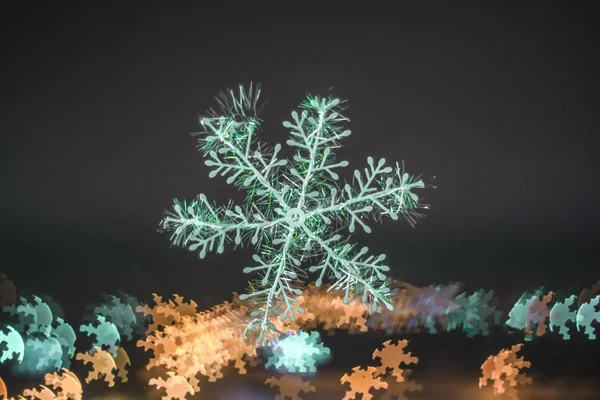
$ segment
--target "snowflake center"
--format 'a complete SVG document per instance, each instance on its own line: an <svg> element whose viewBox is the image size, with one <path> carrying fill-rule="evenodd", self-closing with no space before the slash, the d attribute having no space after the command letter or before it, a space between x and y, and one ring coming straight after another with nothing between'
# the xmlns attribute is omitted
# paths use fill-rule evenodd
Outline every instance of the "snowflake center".
<svg viewBox="0 0 600 400"><path fill-rule="evenodd" d="M305 212L302 210L298 208L292 208L287 211L287 212L285 217L286 221L289 225L293 227L297 227L301 226L304 222L306 218Z"/></svg>

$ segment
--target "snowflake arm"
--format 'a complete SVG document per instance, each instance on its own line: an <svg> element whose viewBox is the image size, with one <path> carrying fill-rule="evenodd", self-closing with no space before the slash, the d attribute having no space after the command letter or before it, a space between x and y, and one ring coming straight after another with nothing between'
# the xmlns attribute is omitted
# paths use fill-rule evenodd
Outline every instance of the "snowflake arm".
<svg viewBox="0 0 600 400"><path fill-rule="evenodd" d="M171 239L174 244L181 246L188 246L191 251L199 250L199 258L204 258L208 251L216 250L219 254L223 252L225 243L233 240L236 246L240 245L244 236L252 233L251 244L256 245L260 239L260 235L266 230L273 230L281 220L268 220L256 207L253 214L248 211L244 211L241 206L217 207L209 202L204 194L200 194L197 200L188 204L175 200L172 212L167 212L161 223L162 228L167 231L173 231Z"/></svg>
<svg viewBox="0 0 600 400"><path fill-rule="evenodd" d="M358 185L358 191L349 184L345 184L342 194L335 187L330 190L329 199L327 203L308 214L307 218L318 215L326 222L332 219L339 219L347 221L349 231L354 232L357 222L367 234L372 230L362 219L365 214L374 213L380 215L386 215L395 220L402 214L411 224L415 224L415 217L419 215L413 211L418 207L418 196L410 190L417 188L424 188L424 183L405 172L397 165L394 170L389 166L385 166L386 160L381 158L375 166L373 157L368 157L367 161L369 168L364 168L364 174L359 170L355 170L354 177Z"/></svg>
<svg viewBox="0 0 600 400"><path fill-rule="evenodd" d="M323 182L339 179L339 175L332 169L349 166L347 161L336 162L332 151L340 146L336 143L341 139L350 135L350 130L342 130L339 123L348 121L348 119L340 114L341 110L339 106L341 101L337 99L314 98L310 96L301 106L303 110L299 116L296 111L292 112L293 122L285 121L282 125L289 129L292 138L287 141L288 145L298 150L293 159L297 164L289 170L291 177L299 190L299 195L296 207L301 209L305 204L306 198L318 198L320 194L318 190L312 190L317 188L318 181L322 186Z"/></svg>
<svg viewBox="0 0 600 400"><path fill-rule="evenodd" d="M278 179L277 172L279 168L287 164L287 159L278 159L277 156L281 149L281 145L277 144L271 152L263 148L255 139L255 134L260 128L260 121L256 115L256 106L261 93L260 88L254 90L252 86L247 90L241 87L237 96L233 90L229 90L221 94L216 100L222 109L218 112L212 109L208 112L208 116L200 118L200 122L206 131L194 134L200 137L198 147L203 151L206 158L205 165L213 168L209 175L212 179L218 175L228 176L227 183L236 185L262 197L271 197L281 202L282 198L273 181Z"/></svg>
<svg viewBox="0 0 600 400"><path fill-rule="evenodd" d="M214 168L209 175L212 179L219 174L223 176L230 175L226 182L231 184L237 181L239 186L249 189L260 185L257 194L262 196L269 195L281 202L281 196L270 180L275 177L277 168L286 164L288 160L282 159L277 159L277 155L281 149L281 145L277 144L270 156L257 151L252 156L249 154L251 135L249 134L243 139L236 139L234 126L238 124L232 121L224 121L216 125L204 117L202 124L210 129L213 134L202 139L207 142L218 142L215 150L209 150L207 154L210 158L205 161L206 165ZM242 145L246 150L240 149L239 140L247 143ZM251 158L258 161L252 163Z"/></svg>
<svg viewBox="0 0 600 400"><path fill-rule="evenodd" d="M329 290L343 289L345 293L343 300L346 305L349 301L350 293L362 293L361 301L365 303L371 299L372 303L373 312L379 303L383 303L389 310L393 309L390 299L389 289L384 284L387 276L383 273L389 271L389 267L380 263L385 259L384 253L378 256L368 255L368 247L363 247L357 252L354 245L338 243L342 236L334 235L331 239L323 240L305 228L305 233L318 244L325 254L321 263L310 267L309 272L321 272L315 283L317 287L321 286L325 272L330 271L337 280Z"/></svg>
<svg viewBox="0 0 600 400"><path fill-rule="evenodd" d="M265 333L276 330L275 326L270 322L272 316L278 316L282 322L288 318L295 322L294 311L303 313L304 309L298 306L297 296L302 294L302 290L292 287L290 283L299 277L293 269L301 266L301 262L291 255L291 247L293 240L293 236L288 234L287 238L272 241L274 245L281 245L280 249L271 253L271 257L267 259L254 254L253 259L260 265L253 267L246 267L243 273L249 273L259 271L263 274L259 285L261 289L240 296L240 300L251 300L261 302L262 306L251 313L252 320L246 329L245 333L257 327L261 328L258 339L259 344L263 341Z"/></svg>

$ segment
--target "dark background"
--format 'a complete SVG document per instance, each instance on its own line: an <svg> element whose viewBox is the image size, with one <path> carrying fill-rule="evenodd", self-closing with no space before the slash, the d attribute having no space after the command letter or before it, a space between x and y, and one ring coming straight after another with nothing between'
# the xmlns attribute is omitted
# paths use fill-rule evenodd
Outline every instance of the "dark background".
<svg viewBox="0 0 600 400"><path fill-rule="evenodd" d="M151 2L112 2L76 8L49 3L17 8L17 2L4 2L1 9L1 109L0 244L1 268L21 291L50 295L65 308L67 319L80 317L85 302L97 300L102 291L122 290L145 299L152 293L179 293L206 307L230 298L232 291L244 292L248 278L241 271L251 260L252 248L201 259L186 250L169 247L168 236L155 233L159 219L174 197L191 199L200 192L217 201L242 200L243 195L219 179L211 180L189 133L200 130L196 115L205 112L221 89L252 81L263 82L264 96L271 96L262 113L265 141L285 143L287 131L280 125L307 92L349 98L352 135L338 155L352 163L343 174L347 179L370 155L404 162L409 171L434 180L439 188L422 191L432 210L414 230L404 222L386 222L358 239L375 251L387 253L394 277L420 285L461 281L470 289L490 288L509 298L541 284L554 291L572 286L576 292L600 279L598 250L598 126L600 54L598 44L598 17L591 2L539 1L507 2L400 2L393 8L350 4L261 7L249 2L214 7L202 2L180 2L177 6Z"/></svg>

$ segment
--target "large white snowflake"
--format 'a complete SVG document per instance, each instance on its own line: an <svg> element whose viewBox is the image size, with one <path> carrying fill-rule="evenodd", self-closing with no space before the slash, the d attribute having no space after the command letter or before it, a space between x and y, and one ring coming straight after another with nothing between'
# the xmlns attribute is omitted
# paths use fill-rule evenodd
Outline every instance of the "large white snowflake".
<svg viewBox="0 0 600 400"><path fill-rule="evenodd" d="M270 150L255 139L261 122L257 115L258 101L261 93L260 86L240 87L238 92L229 89L217 96L218 110L211 109L199 121L206 131L199 133L199 147L204 153L206 166L213 168L209 177L227 176L227 182L247 191L246 205L217 206L201 194L192 202L174 201L173 210L166 213L161 225L163 229L173 232L172 243L198 250L202 259L208 251L224 252L226 243L231 242L236 246L249 241L258 251L253 257L255 265L244 268L245 273L258 272L260 276L250 292L240 297L252 300L256 306L247 329L259 328L259 343L265 334L276 329L270 321L274 317L295 319L294 312L303 312L295 298L302 293L299 283L307 277L306 269L317 274L316 285L321 285L326 274L333 280L331 289L345 291L344 300L347 304L357 294L375 310L380 303L392 310L386 275L390 268L383 264L386 255L370 255L368 249L349 242L349 237L337 233L346 227L351 234L358 224L366 233L372 232L366 221L388 216L396 221L402 215L413 225L418 215L418 196L410 190L424 187L423 182L402 171L397 162L393 168L383 158L376 162L370 156L367 160L368 168L354 171L354 184L338 185L339 177L335 169L348 166L348 162L335 160L334 150L340 147L339 141L351 134L341 126L349 120L341 114L343 102L335 98L308 97L300 106L300 112L292 111L292 121L282 124L291 131L287 143L295 152L292 161L278 158L282 146L278 144Z"/></svg>

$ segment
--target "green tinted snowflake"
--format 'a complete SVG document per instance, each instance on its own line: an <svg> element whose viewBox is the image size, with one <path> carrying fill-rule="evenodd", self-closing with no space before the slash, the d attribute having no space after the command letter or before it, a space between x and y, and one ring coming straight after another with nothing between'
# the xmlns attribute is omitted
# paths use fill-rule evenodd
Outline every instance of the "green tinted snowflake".
<svg viewBox="0 0 600 400"><path fill-rule="evenodd" d="M549 319L549 327L552 332L558 327L558 333L562 336L564 340L569 340L571 337L569 332L570 328L566 325L570 321L575 324L577 315L577 309L572 310L573 306L576 305L577 299L577 295L573 295L563 301L559 301L555 303L550 312Z"/></svg>
<svg viewBox="0 0 600 400"><path fill-rule="evenodd" d="M412 224L418 216L418 196L410 190L424 187L423 182L402 171L399 165L387 166L384 158L376 162L370 156L367 160L368 168L354 171L354 184L338 185L339 176L334 170L348 165L348 161L336 161L334 154L341 140L351 134L341 126L349 120L341 114L343 110L340 99L308 96L300 106L300 112L292 111L292 121L282 124L291 131L287 143L294 151L293 161L277 158L283 146L278 144L271 150L255 140L262 121L256 116L261 87L251 86L247 89L240 86L238 93L228 89L217 98L219 111L212 109L199 121L206 131L199 133L199 147L206 158L205 164L212 169L209 177L226 176L228 182L247 192L245 206L229 204L221 208L210 202L203 193L190 203L175 200L173 208L160 223L164 230L173 231L172 242L198 251L202 259L209 251L224 252L226 243L233 242L235 247L249 241L259 252L253 256L255 265L244 269L245 273L257 272L262 276L242 299L251 299L257 308L247 329L259 328L259 343L266 333L276 329L270 321L274 317L295 319L294 312L303 312L295 299L301 292L297 284L307 276L304 266L308 262L308 272L317 273L316 285L321 285L326 274L333 278L332 288L345 290L344 302L350 301L350 297L358 295L374 309L381 304L391 309L385 272L390 270L383 262L385 255L370 255L367 247L361 248L337 232L346 227L351 234L358 224L366 233L372 232L366 220L387 216L395 220L402 216Z"/></svg>
<svg viewBox="0 0 600 400"><path fill-rule="evenodd" d="M82 324L80 327L80 331L90 337L94 336L94 342L92 346L92 350L96 347L102 348L109 352L113 357L117 357L117 351L121 341L119 331L115 324L109 321L107 321L105 317L101 315L96 315L95 321L86 325Z"/></svg>
<svg viewBox="0 0 600 400"><path fill-rule="evenodd" d="M455 298L458 308L450 312L447 317L448 330L452 330L457 329L462 326L462 330L466 333L467 337L472 337L478 335L489 336L489 323L500 324L500 314L491 303L495 295L494 291L487 291L482 289L470 295L463 293Z"/></svg>
<svg viewBox="0 0 600 400"><path fill-rule="evenodd" d="M313 373L317 372L317 364L322 364L327 362L330 358L330 350L321 343L319 333L315 331L309 333L300 331L301 332L292 332L283 338L272 342L270 346L272 352L264 368L274 367L278 370L290 373Z"/></svg>
<svg viewBox="0 0 600 400"><path fill-rule="evenodd" d="M600 323L600 310L597 310L597 308L600 304L600 295L596 295L593 299L581 305L577 313L576 319L577 325L577 330L580 331L583 327L584 334L591 340L596 339L595 330L595 326L591 324L595 321Z"/></svg>

